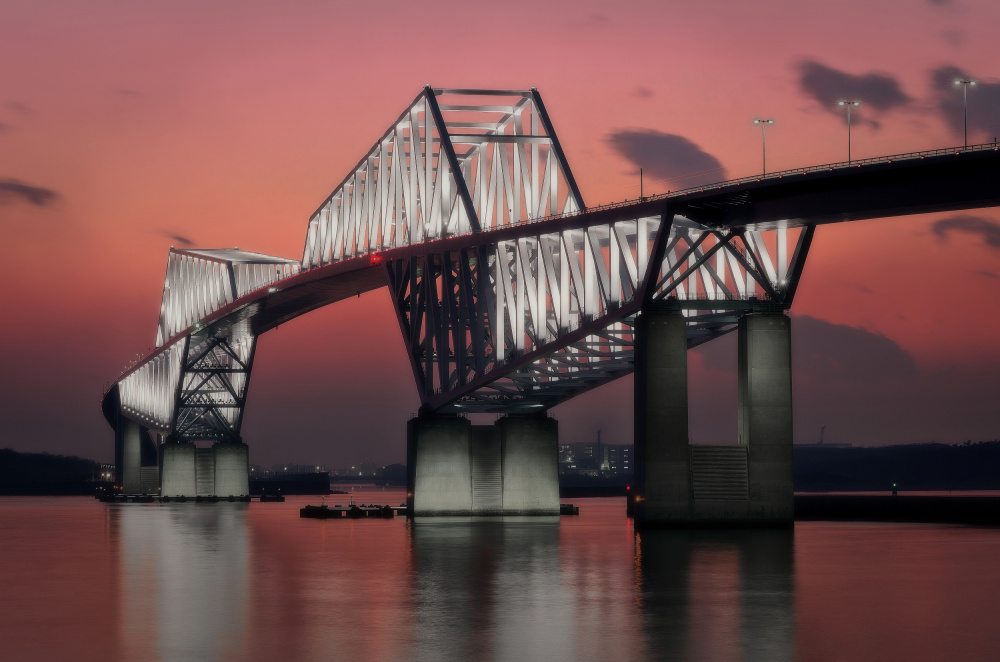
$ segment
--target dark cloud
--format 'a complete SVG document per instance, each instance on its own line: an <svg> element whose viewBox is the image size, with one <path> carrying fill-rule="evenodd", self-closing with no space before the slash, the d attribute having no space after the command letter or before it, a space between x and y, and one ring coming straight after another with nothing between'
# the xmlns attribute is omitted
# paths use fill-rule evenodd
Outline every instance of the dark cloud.
<svg viewBox="0 0 1000 662"><path fill-rule="evenodd" d="M1000 280L1000 274L984 270L978 270L973 272L974 275L977 275L991 279Z"/></svg>
<svg viewBox="0 0 1000 662"><path fill-rule="evenodd" d="M862 329L828 322L808 316L793 316L792 321L792 347L796 377L800 385L817 383L822 384L838 381L868 382L879 379L908 377L918 374L915 359L894 341L885 336ZM728 371L736 371L736 344L731 342L728 352L704 351L705 366Z"/></svg>
<svg viewBox="0 0 1000 662"><path fill-rule="evenodd" d="M952 4L952 0L928 0L929 4L936 6L944 6Z"/></svg>
<svg viewBox="0 0 1000 662"><path fill-rule="evenodd" d="M173 231L161 229L156 231L157 233L175 242L179 245L186 247L191 247L195 245L194 241L187 237L180 235Z"/></svg>
<svg viewBox="0 0 1000 662"><path fill-rule="evenodd" d="M0 133L4 133L10 131L13 127L10 125L0 122Z"/></svg>
<svg viewBox="0 0 1000 662"><path fill-rule="evenodd" d="M653 91L649 88L645 86L638 86L631 92L631 96L641 99L649 99L655 96Z"/></svg>
<svg viewBox="0 0 1000 662"><path fill-rule="evenodd" d="M882 112L907 105L912 99L901 90L899 83L896 79L886 74L874 73L855 75L840 71L815 61L805 60L798 64L800 86L804 92L816 101L826 111L840 115L847 115L835 104L840 100L862 100L862 112L871 109Z"/></svg>
<svg viewBox="0 0 1000 662"><path fill-rule="evenodd" d="M1000 225L984 218L968 215L958 215L933 222L931 230L942 240L946 240L949 232L960 232L975 236L989 247L1000 250Z"/></svg>
<svg viewBox="0 0 1000 662"><path fill-rule="evenodd" d="M37 206L45 206L55 203L60 197L58 193L49 189L29 185L13 179L0 180L0 204L7 204L15 202L25 202Z"/></svg>
<svg viewBox="0 0 1000 662"><path fill-rule="evenodd" d="M959 136L964 135L965 107L963 96L963 86L955 84L955 80L977 80L976 85L968 87L968 125L970 133L984 132L988 140L997 134L997 118L1000 114L1000 82L986 82L954 66L946 65L930 72L932 89L935 95L938 108L949 127Z"/></svg>
<svg viewBox="0 0 1000 662"><path fill-rule="evenodd" d="M11 101L6 104L7 108L14 111L24 115L29 115L34 113L33 109L25 104L17 101Z"/></svg>
<svg viewBox="0 0 1000 662"><path fill-rule="evenodd" d="M614 149L638 168L641 167L648 176L659 179L675 181L685 186L694 186L726 179L726 171L718 159L702 150L698 145L679 135L668 134L649 129L639 130L619 130L609 135L608 140Z"/></svg>
<svg viewBox="0 0 1000 662"><path fill-rule="evenodd" d="M115 93L121 96L136 98L141 96L138 91L128 88L120 88L115 90Z"/></svg>

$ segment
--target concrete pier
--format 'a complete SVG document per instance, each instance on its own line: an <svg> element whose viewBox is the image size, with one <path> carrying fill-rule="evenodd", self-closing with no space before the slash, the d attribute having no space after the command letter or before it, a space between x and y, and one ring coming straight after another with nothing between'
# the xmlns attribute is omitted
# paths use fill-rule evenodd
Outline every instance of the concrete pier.
<svg viewBox="0 0 1000 662"><path fill-rule="evenodd" d="M219 442L213 445L212 449L214 454L214 495L223 498L234 496L238 497L249 496L249 471L248 450L246 444L238 441L231 442Z"/></svg>
<svg viewBox="0 0 1000 662"><path fill-rule="evenodd" d="M688 425L687 341L685 317L678 311L652 309L643 312L637 319L635 390L635 493L640 500L635 505L636 523L683 522L692 519Z"/></svg>
<svg viewBox="0 0 1000 662"><path fill-rule="evenodd" d="M499 427L502 453L503 514L536 515L559 515L558 452L558 421L543 415L525 416L512 415L501 418L495 426Z"/></svg>
<svg viewBox="0 0 1000 662"><path fill-rule="evenodd" d="M408 508L414 516L559 515L558 468L558 426L556 421L543 415L506 416L489 426L474 426L464 417L443 415L425 415L409 420L408 427Z"/></svg>
<svg viewBox="0 0 1000 662"><path fill-rule="evenodd" d="M473 514L471 458L470 450L471 424L469 420L458 416L422 416L408 421L408 504L415 515L466 515Z"/></svg>
<svg viewBox="0 0 1000 662"><path fill-rule="evenodd" d="M157 494L159 486L159 464L156 444L147 429L123 415L119 415L116 430L116 479L124 494L136 495Z"/></svg>
<svg viewBox="0 0 1000 662"><path fill-rule="evenodd" d="M141 450L141 437L143 432L141 426L137 423L124 417L119 417L118 437L121 448L121 482L123 494L140 494Z"/></svg>
<svg viewBox="0 0 1000 662"><path fill-rule="evenodd" d="M687 348L685 320L681 312L655 308L643 312L637 319L635 392L635 493L634 516L639 526L748 525L791 525L794 515L792 457L792 421L790 319L784 314L750 314L741 319L738 329L738 427L735 444L690 446L688 437Z"/></svg>
<svg viewBox="0 0 1000 662"><path fill-rule="evenodd" d="M793 478L793 430L790 338L792 333L790 319L785 314L761 314L742 317L739 324L738 409L739 443L747 448L749 483L748 518L754 521L792 523L794 515Z"/></svg>
<svg viewBox="0 0 1000 662"><path fill-rule="evenodd" d="M167 442L161 447L162 463L161 496L172 497L197 497L195 462L196 447L193 443Z"/></svg>

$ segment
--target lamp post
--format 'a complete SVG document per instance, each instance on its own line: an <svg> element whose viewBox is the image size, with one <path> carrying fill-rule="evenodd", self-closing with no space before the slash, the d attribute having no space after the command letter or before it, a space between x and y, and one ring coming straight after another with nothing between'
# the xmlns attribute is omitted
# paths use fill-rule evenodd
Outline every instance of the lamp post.
<svg viewBox="0 0 1000 662"><path fill-rule="evenodd" d="M968 87L976 85L976 81L969 79L956 79L954 82L955 85L962 85L963 87L964 124L964 143L967 148L968 145L968 112L967 95Z"/></svg>
<svg viewBox="0 0 1000 662"><path fill-rule="evenodd" d="M774 119L769 119L765 120L759 119L754 119L754 124L757 125L757 124L761 125L762 131L762 171L766 176L766 126L770 124L774 124Z"/></svg>
<svg viewBox="0 0 1000 662"><path fill-rule="evenodd" d="M846 107L847 111L848 139L848 163L851 162L851 107L857 107L861 105L861 101L857 100L842 100L838 102L838 106Z"/></svg>

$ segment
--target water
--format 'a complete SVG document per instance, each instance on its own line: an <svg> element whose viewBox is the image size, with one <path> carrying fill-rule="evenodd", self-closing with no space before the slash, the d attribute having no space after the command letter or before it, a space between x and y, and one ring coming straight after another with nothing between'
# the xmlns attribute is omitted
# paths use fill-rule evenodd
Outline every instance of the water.
<svg viewBox="0 0 1000 662"><path fill-rule="evenodd" d="M317 497L292 497L280 504L103 504L87 498L5 498L0 501L0 660L20 660L517 660L967 660L1000 660L1000 638L995 621L1000 608L1000 529L936 525L799 523L793 531L634 532L621 499L577 499L580 517L504 521L300 520L296 510ZM356 501L399 504L402 492L358 491ZM333 496L327 503L346 503L349 497Z"/></svg>

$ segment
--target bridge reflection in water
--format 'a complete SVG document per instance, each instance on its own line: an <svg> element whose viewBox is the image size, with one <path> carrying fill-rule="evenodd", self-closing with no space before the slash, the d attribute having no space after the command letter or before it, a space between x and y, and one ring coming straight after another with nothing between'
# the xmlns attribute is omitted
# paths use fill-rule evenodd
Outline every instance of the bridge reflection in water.
<svg viewBox="0 0 1000 662"><path fill-rule="evenodd" d="M247 635L250 587L249 550L245 503L228 503L192 508L182 504L166 504L158 508L129 507L111 510L120 520L122 631L123 659L206 660L224 659L230 651L237 650Z"/></svg>
<svg viewBox="0 0 1000 662"><path fill-rule="evenodd" d="M637 533L635 551L636 591L649 653L669 659L788 660L794 657L793 637L795 621L793 531L785 529L735 529L731 530L654 530Z"/></svg>
<svg viewBox="0 0 1000 662"><path fill-rule="evenodd" d="M793 531L640 531L623 517L621 499L587 499L579 516L546 521L351 520L300 520L294 498L283 504L106 505L87 498L0 499L0 581L6 598L0 605L0 649L4 660L309 660L510 659L523 660L694 659L757 660L1000 660L1000 642L993 615L1000 612L1000 533L992 528L907 524L800 522ZM401 493L381 493L384 501L400 500Z"/></svg>
<svg viewBox="0 0 1000 662"><path fill-rule="evenodd" d="M290 512L252 513L245 503L114 508L120 534L121 659L309 659L338 654L373 659L699 659L792 659L794 625L793 532L789 530L676 531L662 530L635 532L631 525L609 526L619 501L607 499L597 522L542 517L435 519L413 522L287 522Z"/></svg>

